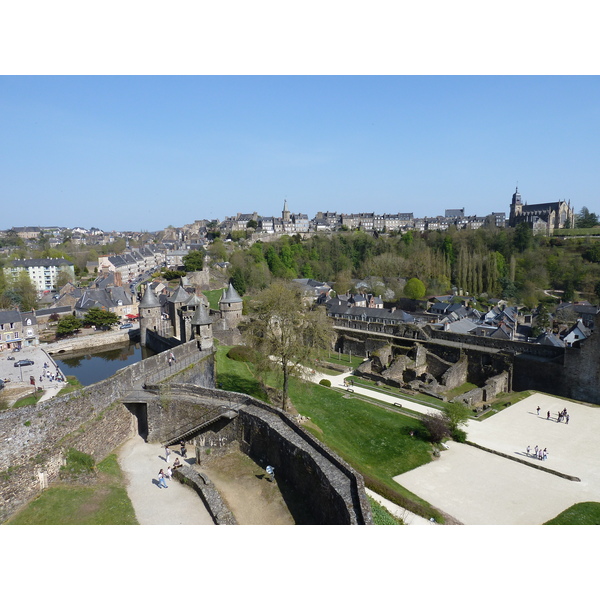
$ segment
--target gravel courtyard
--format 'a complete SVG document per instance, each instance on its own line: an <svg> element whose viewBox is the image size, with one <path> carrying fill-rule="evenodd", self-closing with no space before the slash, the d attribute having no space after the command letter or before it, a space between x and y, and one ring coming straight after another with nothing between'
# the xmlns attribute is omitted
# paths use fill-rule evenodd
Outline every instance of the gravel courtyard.
<svg viewBox="0 0 600 600"><path fill-rule="evenodd" d="M469 440L480 445L562 473L580 478L582 482L575 482L490 453L467 445L449 442L449 449L433 462L394 478L397 482L465 524L542 524L575 503L585 501L600 501L600 455L596 447L598 432L600 428L600 407L585 405L536 393L482 422L470 422L467 431ZM527 445L548 448L549 458L544 462L526 455ZM569 423L557 422L557 413L565 408L570 416ZM551 412L551 419L546 419L547 411Z"/></svg>

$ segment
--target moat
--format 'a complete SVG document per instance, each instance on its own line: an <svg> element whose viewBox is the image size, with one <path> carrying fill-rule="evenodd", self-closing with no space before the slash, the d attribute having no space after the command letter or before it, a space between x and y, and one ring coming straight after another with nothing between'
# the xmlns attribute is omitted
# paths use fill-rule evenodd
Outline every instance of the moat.
<svg viewBox="0 0 600 600"><path fill-rule="evenodd" d="M100 350L94 352L84 351L62 358L57 355L53 357L60 369L66 376L70 375L74 376L85 386L104 380L113 375L116 371L155 354L154 352L146 348L142 348L140 344L132 342L116 348Z"/></svg>

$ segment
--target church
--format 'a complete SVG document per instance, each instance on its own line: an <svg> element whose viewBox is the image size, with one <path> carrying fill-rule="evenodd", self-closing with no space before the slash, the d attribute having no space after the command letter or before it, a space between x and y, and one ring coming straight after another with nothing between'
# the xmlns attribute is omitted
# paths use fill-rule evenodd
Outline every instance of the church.
<svg viewBox="0 0 600 600"><path fill-rule="evenodd" d="M521 196L517 187L515 193L513 194L510 209L509 226L514 227L520 223L524 222L529 223L535 233L547 235L551 235L555 229L574 228L575 213L569 202L561 201L548 203L527 205L522 203Z"/></svg>

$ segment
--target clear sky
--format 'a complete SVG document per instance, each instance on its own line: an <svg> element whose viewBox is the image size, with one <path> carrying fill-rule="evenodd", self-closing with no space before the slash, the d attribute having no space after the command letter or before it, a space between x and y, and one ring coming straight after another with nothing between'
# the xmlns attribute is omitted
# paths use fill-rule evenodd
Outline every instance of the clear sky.
<svg viewBox="0 0 600 600"><path fill-rule="evenodd" d="M214 219L254 211L265 216L279 216L286 198L291 211L313 215L318 211L395 213L412 212L417 216L443 215L446 208L463 208L469 216L509 210L511 196L517 183L524 202L533 203L570 199L577 212L583 206L600 213L600 77L594 76L38 76L0 76L0 165L1 229L27 225L54 225L154 231L169 225L180 226L203 218Z"/></svg>

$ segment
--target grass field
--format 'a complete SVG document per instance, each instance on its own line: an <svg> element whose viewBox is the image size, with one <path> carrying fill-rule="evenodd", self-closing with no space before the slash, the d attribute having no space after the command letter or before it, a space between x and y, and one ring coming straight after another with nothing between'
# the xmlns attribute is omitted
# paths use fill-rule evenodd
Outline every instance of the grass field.
<svg viewBox="0 0 600 600"><path fill-rule="evenodd" d="M290 384L290 399L300 414L310 417L307 429L363 475L367 486L383 496L427 518L433 516L439 522L444 519L424 501L393 481L393 477L424 464L432 460L431 447L419 420L345 395L340 391L294 379ZM227 357L228 347L220 346L217 352L217 384L224 389L252 394L249 390L261 388L254 378L251 364L233 361Z"/></svg>
<svg viewBox="0 0 600 600"><path fill-rule="evenodd" d="M103 461L97 465L97 479L93 485L58 484L49 488L5 524L15 525L120 525L137 524L133 507L126 492L123 476L115 455L111 454Z"/></svg>
<svg viewBox="0 0 600 600"><path fill-rule="evenodd" d="M570 507L551 520L545 523L545 525L600 525L600 503L594 502L586 502L576 504Z"/></svg>

